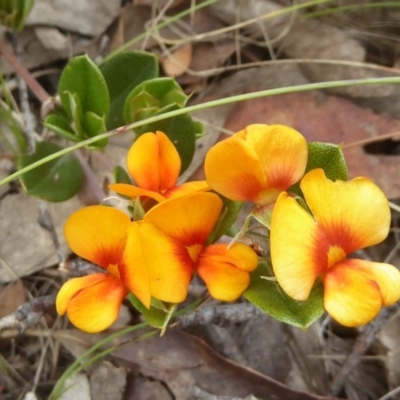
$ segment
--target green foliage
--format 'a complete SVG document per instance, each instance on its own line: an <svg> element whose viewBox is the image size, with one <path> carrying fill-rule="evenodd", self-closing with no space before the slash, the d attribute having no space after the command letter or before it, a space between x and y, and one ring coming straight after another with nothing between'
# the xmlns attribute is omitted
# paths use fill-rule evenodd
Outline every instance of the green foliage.
<svg viewBox="0 0 400 400"><path fill-rule="evenodd" d="M30 195L52 202L61 202L67 200L75 195L80 190L84 177L80 164L73 154L66 154L61 157L40 166L28 172L20 177L21 184L26 192ZM18 163L19 169L23 168L52 154L56 153L63 148L53 143L44 141L37 143L35 154L29 155L25 155L19 158Z"/></svg>
<svg viewBox="0 0 400 400"><path fill-rule="evenodd" d="M114 181L116 183L121 183L133 185L132 180L130 176L126 170L122 167L118 165L116 166L115 166L113 171Z"/></svg>
<svg viewBox="0 0 400 400"><path fill-rule="evenodd" d="M314 142L308 142L308 160L305 173L317 168L322 168L329 179L333 181L338 180L346 181L348 178L347 169L347 165L340 145L335 145L330 143ZM300 196L302 196L302 192L300 188L300 183L297 183L288 190L294 192Z"/></svg>
<svg viewBox="0 0 400 400"><path fill-rule="evenodd" d="M348 178L346 162L340 145L336 145L331 143L312 142L308 143L309 154L306 172L310 171L317 168L322 168L325 172L325 174L331 181L340 180L346 181Z"/></svg>
<svg viewBox="0 0 400 400"><path fill-rule="evenodd" d="M106 82L98 67L91 61L87 55L74 57L66 66L61 75L58 87L58 91L63 109L55 112L47 117L45 121L45 125L63 138L76 141L81 141L98 135L107 131L105 122L107 117L110 105L110 98ZM93 146L97 148L104 148L107 144L107 139L103 139L96 142Z"/></svg>
<svg viewBox="0 0 400 400"><path fill-rule="evenodd" d="M157 114L158 115L170 111L173 106L177 105L181 107L185 106L188 98L183 92L179 85L171 78L158 78L143 82L134 89L131 92L126 99L124 107L124 118L126 123L136 122L150 117Z"/></svg>
<svg viewBox="0 0 400 400"><path fill-rule="evenodd" d="M123 111L125 102L129 94L140 84L145 81L158 77L158 62L156 56L152 54L138 51L130 51L118 54L101 65L100 69L106 81L110 96L111 104L107 124L107 129L113 129L118 127L124 125Z"/></svg>
<svg viewBox="0 0 400 400"><path fill-rule="evenodd" d="M0 23L8 28L18 32L24 28L26 18L27 18L34 4L34 0L0 0Z"/></svg>
<svg viewBox="0 0 400 400"><path fill-rule="evenodd" d="M158 329L162 329L166 324L171 317L171 314L168 309L164 306L162 302L153 299L152 305L148 310L133 293L129 293L128 297L134 307L141 313L145 320L147 324Z"/></svg>
<svg viewBox="0 0 400 400"><path fill-rule="evenodd" d="M124 118L126 123L137 122L144 119L163 114L172 111L182 109L185 105L188 99L178 84L171 78L157 78L142 83L135 88L127 97L124 108ZM181 159L181 173L185 171L192 160L195 149L195 140L204 133L202 124L193 121L189 114L184 114L145 125L135 129L138 135L148 132L162 131L169 137L176 147Z"/></svg>
<svg viewBox="0 0 400 400"><path fill-rule="evenodd" d="M247 300L258 307L263 311L269 314L277 320L305 329L319 318L324 313L323 300L323 288L322 284L315 285L306 301L298 301L294 300L285 294L277 282L273 280L262 278L265 277L272 277L272 267L262 262L257 269L251 273L251 281L249 287L243 295Z"/></svg>

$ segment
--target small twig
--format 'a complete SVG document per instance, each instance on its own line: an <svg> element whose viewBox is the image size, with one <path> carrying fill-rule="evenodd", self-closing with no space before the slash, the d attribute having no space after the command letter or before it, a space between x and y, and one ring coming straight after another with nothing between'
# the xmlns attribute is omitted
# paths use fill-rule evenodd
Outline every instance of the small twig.
<svg viewBox="0 0 400 400"><path fill-rule="evenodd" d="M69 278L85 276L90 274L99 273L107 273L104 269L96 265L86 261L80 258L78 258L71 260L67 260L60 265L60 271L65 272L68 277Z"/></svg>
<svg viewBox="0 0 400 400"><path fill-rule="evenodd" d="M93 171L86 161L82 155L82 154L79 150L74 153L78 160L81 165L85 178L85 184L91 196L90 202L94 204L98 204L102 202L106 196L106 195L100 186L96 177Z"/></svg>
<svg viewBox="0 0 400 400"><path fill-rule="evenodd" d="M31 74L21 63L13 53L10 49L5 42L0 39L0 51L3 55L6 60L13 68L17 74L19 76L25 81L29 88L41 103L45 102L50 96L38 82Z"/></svg>
<svg viewBox="0 0 400 400"><path fill-rule="evenodd" d="M337 396L341 390L345 382L349 376L352 370L360 361L362 355L369 349L377 334L386 322L391 314L391 310L387 308L384 308L376 319L370 323L365 332L361 333L358 337L352 351L347 358L338 374L335 378L330 388L329 395L333 396Z"/></svg>
<svg viewBox="0 0 400 400"><path fill-rule="evenodd" d="M247 396L244 398L235 397L227 396L222 396L214 395L196 386L193 386L190 391L193 396L198 400L257 400L257 398L252 395Z"/></svg>
<svg viewBox="0 0 400 400"><path fill-rule="evenodd" d="M38 222L41 227L49 232L56 251L58 256L59 262L62 263L65 261L65 258L61 251L60 245L57 234L52 217L49 211L48 204L42 200L38 200L38 209L39 213Z"/></svg>
<svg viewBox="0 0 400 400"><path fill-rule="evenodd" d="M35 298L19 306L17 310L13 313L7 316L0 319L0 330L12 328L18 328L20 332L25 330L27 328L36 325L42 317L45 312L54 306L55 296L51 295Z"/></svg>
<svg viewBox="0 0 400 400"><path fill-rule="evenodd" d="M28 146L28 153L31 154L35 153L36 145L33 116L32 115L29 104L29 96L26 81L20 76L18 76L17 81L18 85L19 93L20 106L24 123L24 131ZM19 44L15 33L11 31L7 31L7 35L12 45L15 56L15 60L19 62L20 53Z"/></svg>
<svg viewBox="0 0 400 400"><path fill-rule="evenodd" d="M392 390L386 394L382 397L377 400L388 400L394 398L394 396L400 393L400 386L398 386L398 387Z"/></svg>
<svg viewBox="0 0 400 400"><path fill-rule="evenodd" d="M211 323L218 325L223 325L223 323L227 321L232 322L238 322L245 321L256 315L263 315L262 311L251 304L247 303L242 303L238 304L228 304L220 305L212 304L206 307L203 307L189 314L186 314L178 318L182 326L185 327L192 325L207 325Z"/></svg>

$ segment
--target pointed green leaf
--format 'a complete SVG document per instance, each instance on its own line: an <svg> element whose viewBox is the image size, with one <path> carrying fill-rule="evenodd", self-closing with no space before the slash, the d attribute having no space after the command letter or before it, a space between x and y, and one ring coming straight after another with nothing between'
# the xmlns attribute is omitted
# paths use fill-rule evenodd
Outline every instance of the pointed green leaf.
<svg viewBox="0 0 400 400"><path fill-rule="evenodd" d="M147 80L158 77L158 62L156 56L152 54L138 51L126 51L118 54L101 65L100 69L106 81L108 88L111 102L109 116L107 122L108 129L113 129L118 127L124 125L123 113L125 101L128 96L137 85Z"/></svg>
<svg viewBox="0 0 400 400"><path fill-rule="evenodd" d="M140 84L130 93L126 99L124 107L124 119L126 123L136 122L140 120L138 113L139 109L142 114L145 109L153 109L155 108L159 110L170 105L179 105L182 107L186 104L188 97L184 93L181 88L175 80L171 78L156 78L144 82Z"/></svg>
<svg viewBox="0 0 400 400"><path fill-rule="evenodd" d="M104 115L103 117L97 115L92 112L87 112L84 117L83 123L84 129L85 137L93 137L106 132L105 119ZM108 144L108 139L104 138L92 144L91 147L99 149L103 148Z"/></svg>
<svg viewBox="0 0 400 400"><path fill-rule="evenodd" d="M308 142L308 160L305 173L317 168L322 168L325 172L325 174L331 181L340 180L346 181L348 178L347 167L345 159L340 145L330 144L332 143L314 142ZM300 181L288 189L302 197L304 197L300 188Z"/></svg>
<svg viewBox="0 0 400 400"><path fill-rule="evenodd" d="M151 326L160 329L163 327L168 314L167 310L163 310L159 308L154 307L153 304L148 310L133 293L129 293L128 297L133 306L142 314L146 322Z"/></svg>
<svg viewBox="0 0 400 400"><path fill-rule="evenodd" d="M20 32L24 27L26 18L27 18L34 4L34 0L26 0L18 2L19 8L19 14L16 22L15 31Z"/></svg>
<svg viewBox="0 0 400 400"><path fill-rule="evenodd" d="M255 272L251 272L251 281L249 287L243 295L249 302L255 305L265 312L269 314L277 320L305 329L323 315L324 311L323 302L323 288L322 284L316 284L312 290L309 297L306 301L297 301L286 295L276 281L264 279L261 277L273 277L272 268L265 263L261 263Z"/></svg>
<svg viewBox="0 0 400 400"><path fill-rule="evenodd" d="M257 206L253 207L251 211L251 215L259 222L267 228L270 229L271 224L271 220L273 208L273 205L270 204L258 207Z"/></svg>
<svg viewBox="0 0 400 400"><path fill-rule="evenodd" d="M118 165L116 166L115 166L113 171L114 181L116 183L123 183L133 185L132 179L131 178L127 171L122 167Z"/></svg>
<svg viewBox="0 0 400 400"><path fill-rule="evenodd" d="M335 145L330 143L314 142L308 143L309 152L308 161L306 169L306 172L316 168L322 168L325 172L326 176L331 180L347 180L348 178L347 167L345 159L340 145Z"/></svg>
<svg viewBox="0 0 400 400"><path fill-rule="evenodd" d="M17 32L21 31L25 25L25 21L32 8L34 1L32 0L15 1L5 0L0 0L0 23L13 30Z"/></svg>
<svg viewBox="0 0 400 400"><path fill-rule="evenodd" d="M80 190L84 177L80 164L73 154L69 153L42 165L26 173L20 177L21 184L26 192L30 195L52 202L59 202L67 200L72 197ZM18 161L18 168L20 169L29 165L61 150L61 147L53 143L44 141L37 143L35 154L29 155L23 155Z"/></svg>
<svg viewBox="0 0 400 400"><path fill-rule="evenodd" d="M72 120L73 114L70 105L70 101L66 92L76 95L77 106L81 109L83 115L88 112L92 112L100 117L107 116L110 104L110 100L106 82L98 67L93 63L87 55L75 57L67 64L61 75L58 87L58 91L63 106Z"/></svg>
<svg viewBox="0 0 400 400"><path fill-rule="evenodd" d="M180 173L183 173L189 165L193 157L195 149L196 131L194 124L191 118L187 113L182 115L166 119L143 126L137 129L136 134L140 135L147 132L152 132L161 131L165 133L174 144L181 158L181 169ZM178 108L180 107L176 106L174 107Z"/></svg>
<svg viewBox="0 0 400 400"><path fill-rule="evenodd" d="M73 141L79 141L78 136L72 131L70 123L64 118L58 115L54 114L50 114L45 118L44 124L47 128L55 133L62 138Z"/></svg>

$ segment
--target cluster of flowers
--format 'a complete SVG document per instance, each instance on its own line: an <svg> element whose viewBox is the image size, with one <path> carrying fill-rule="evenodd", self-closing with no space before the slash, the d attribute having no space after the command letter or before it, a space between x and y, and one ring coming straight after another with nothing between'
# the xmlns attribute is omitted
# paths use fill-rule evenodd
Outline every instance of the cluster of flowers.
<svg viewBox="0 0 400 400"><path fill-rule="evenodd" d="M306 301L316 280L322 280L324 287L324 305L327 312L340 323L346 326L362 325L375 317L382 307L395 303L400 297L400 273L395 266L346 257L356 250L379 243L388 235L390 223L390 212L387 200L379 188L367 178L357 178L347 182L329 180L322 169L315 169L305 173L308 156L308 147L305 138L295 130L281 125L252 125L212 147L206 156L205 165L206 180L177 185L181 162L175 147L163 132L142 134L128 152L127 166L136 186L118 183L109 186L117 193L135 199L146 199L147 211L141 220L134 221L121 210L105 206L90 206L75 212L65 223L65 236L72 250L80 256L104 268L106 272L72 279L63 285L57 297L56 308L62 316L66 311L73 325L87 332L98 332L110 326L116 319L123 300L130 291L149 309L152 298L171 303L180 303L185 300L189 284L195 272L202 278L212 297L224 301L235 301L247 288L250 282L249 273L257 268L258 257L251 247L239 242L229 245L209 242L223 206L219 193L234 201L249 201L260 207L273 206L270 237L271 260L277 281L284 291L295 300ZM287 190L299 180L306 204L301 206Z"/></svg>

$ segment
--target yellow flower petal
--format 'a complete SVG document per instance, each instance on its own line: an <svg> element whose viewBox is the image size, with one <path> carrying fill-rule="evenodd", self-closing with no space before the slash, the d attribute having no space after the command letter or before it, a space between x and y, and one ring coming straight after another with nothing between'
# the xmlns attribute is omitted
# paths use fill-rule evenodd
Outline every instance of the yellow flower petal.
<svg viewBox="0 0 400 400"><path fill-rule="evenodd" d="M398 269L392 265L385 263L370 262L370 261L355 259L349 259L345 261L346 266L358 271L377 283L380 290L383 305L388 306L392 305L400 299L400 273Z"/></svg>
<svg viewBox="0 0 400 400"><path fill-rule="evenodd" d="M278 189L278 195L280 191L284 191L297 182L303 177L308 159L308 148L306 139L300 133L293 129L282 125L268 125L257 124L248 126L245 130L245 141L256 153L260 161L266 177L266 187Z"/></svg>
<svg viewBox="0 0 400 400"><path fill-rule="evenodd" d="M176 186L171 189L167 190L163 195L167 198L173 198L182 196L190 194L196 192L203 192L211 190L206 181L190 181L192 182L187 182L180 185Z"/></svg>
<svg viewBox="0 0 400 400"><path fill-rule="evenodd" d="M266 189L266 180L264 171L255 151L244 140L239 137L231 137L220 142L213 146L208 152L205 159L205 173L208 185L217 192L234 201L248 201L257 202L259 193Z"/></svg>
<svg viewBox="0 0 400 400"><path fill-rule="evenodd" d="M327 272L324 278L324 305L326 310L331 317L344 326L352 327L366 324L378 314L382 306L382 298L379 286L376 281L372 280L362 272L347 263L351 260L346 260L337 264Z"/></svg>
<svg viewBox="0 0 400 400"><path fill-rule="evenodd" d="M189 195L173 198L157 205L147 212L144 218L145 221L153 223L158 228L173 238L186 247L196 244L204 244L207 238L211 232L220 214L222 207L222 201L216 194L210 193L194 193Z"/></svg>
<svg viewBox="0 0 400 400"><path fill-rule="evenodd" d="M120 268L121 281L132 291L147 308L150 308L151 297L164 301L175 303L179 303L185 300L189 283L193 272L193 263L185 247L174 240L155 227L150 223L141 221L131 225L124 257L124 262Z"/></svg>
<svg viewBox="0 0 400 400"><path fill-rule="evenodd" d="M121 304L128 292L124 285L116 278L108 274L96 274L72 279L64 284L57 295L56 304L57 312L62 315L66 312L72 324L83 331L91 333L99 332L109 327L117 318Z"/></svg>
<svg viewBox="0 0 400 400"><path fill-rule="evenodd" d="M118 264L125 247L128 226L131 224L129 217L119 210L105 206L89 206L75 212L68 218L64 227L64 232L67 242L74 253L104 268L108 268L109 264Z"/></svg>
<svg viewBox="0 0 400 400"><path fill-rule="evenodd" d="M322 169L316 169L307 173L301 182L301 187L308 205L318 223L324 231L330 244L339 246L348 254L356 250L379 243L386 238L389 231L390 221L390 212L387 199L381 190L370 180L366 178L356 178L348 182L338 181L333 182L327 179Z"/></svg>
<svg viewBox="0 0 400 400"><path fill-rule="evenodd" d="M129 171L137 186L144 189L155 192L160 192L175 186L180 172L181 164L179 155L174 145L164 133L158 131L156 134L149 132L142 135L135 141L128 154L127 165Z"/></svg>
<svg viewBox="0 0 400 400"><path fill-rule="evenodd" d="M144 196L152 198L158 202L164 201L167 198L161 194L157 192L152 191L143 189L132 185L119 183L115 184L111 184L107 187L119 194L127 196L133 198L140 196Z"/></svg>
<svg viewBox="0 0 400 400"><path fill-rule="evenodd" d="M258 260L257 256L253 250L247 246L241 243L236 243L228 250L227 245L221 244L216 244L208 246L201 254L198 261L197 272L204 281L212 297L218 300L225 301L234 301L246 290L249 284L250 280L248 271L254 270L257 266Z"/></svg>
<svg viewBox="0 0 400 400"><path fill-rule="evenodd" d="M294 198L288 197L286 191L280 194L273 210L271 221L271 231L270 235L271 257L274 272L278 282L286 293L291 297L297 300L306 300L318 275L327 269L328 265L328 253L329 247L322 233L311 216L298 204Z"/></svg>

